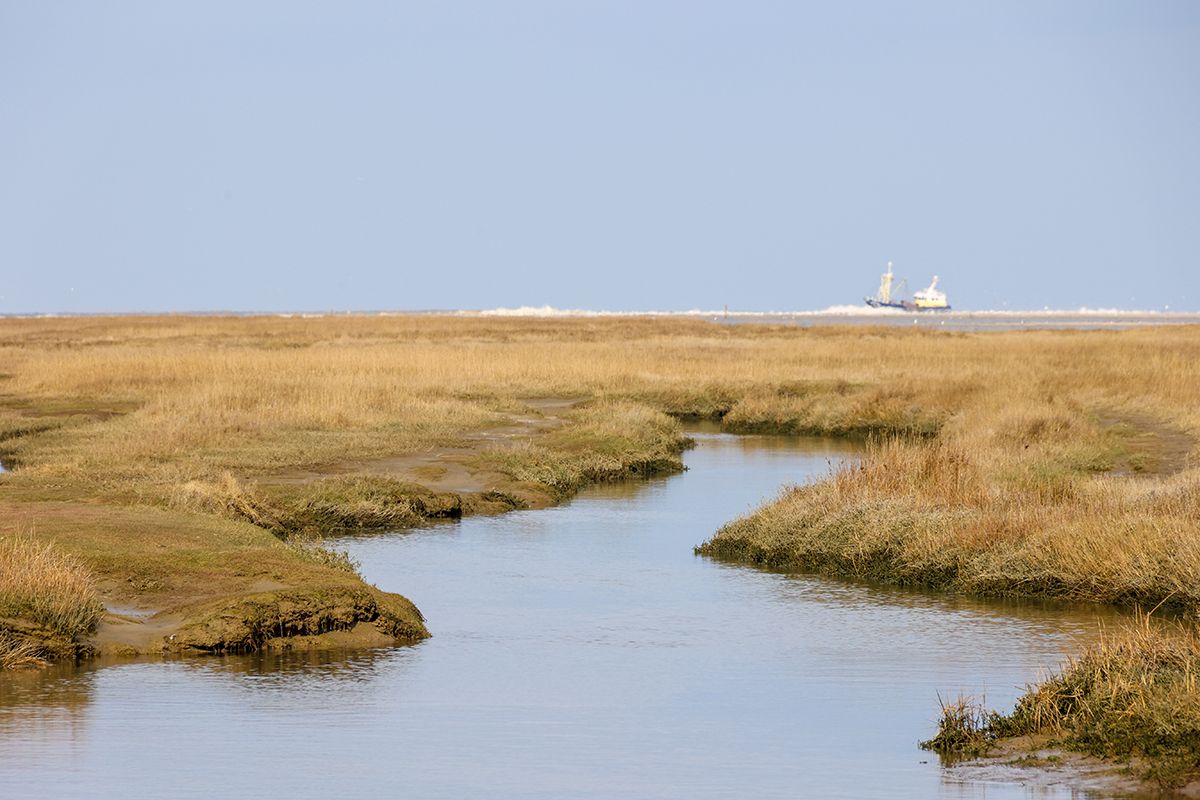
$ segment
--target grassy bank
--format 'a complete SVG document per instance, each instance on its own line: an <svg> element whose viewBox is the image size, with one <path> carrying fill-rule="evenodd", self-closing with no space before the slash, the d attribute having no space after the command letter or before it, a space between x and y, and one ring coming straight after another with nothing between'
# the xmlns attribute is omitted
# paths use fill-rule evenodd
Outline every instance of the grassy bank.
<svg viewBox="0 0 1200 800"><path fill-rule="evenodd" d="M74 657L84 650L87 637L95 631L104 611L89 572L79 562L50 545L37 542L26 535L0 537L0 669L39 665L55 658Z"/></svg>
<svg viewBox="0 0 1200 800"><path fill-rule="evenodd" d="M786 489L776 500L722 528L699 552L722 559L988 595L1031 595L1152 606L1162 603L1195 610L1200 602L1200 472L1193 456L1200 423L1200 373L1183 358L1200 344L1200 335L1161 333L1163 350L1139 360L1112 334L1094 334L1112 347L1104 366L1090 360L1074 366L1051 349L1021 365L994 358L972 365L987 377L988 392L961 387L951 400L943 395L945 416L935 435L874 437L859 462L838 467L822 483Z"/></svg>
<svg viewBox="0 0 1200 800"><path fill-rule="evenodd" d="M778 499L725 527L699 551L718 558L983 595L1035 595L1124 604L1167 605L1195 609L1200 602L1200 477L1193 471L1165 477L1132 478L1104 473L1119 456L1118 444L1086 429L1053 448L1044 437L1037 443L1046 453L1029 457L1024 445L1012 451L986 452L945 441L920 442L889 440L871 445L860 463L841 466L823 483L787 489Z"/></svg>
<svg viewBox="0 0 1200 800"><path fill-rule="evenodd" d="M1061 748L1127 764L1139 777L1169 789L1200 780L1200 636L1194 625L1152 626L1145 616L1122 631L1107 635L1053 676L1027 690L1011 713L999 714L964 698L945 706L937 735L921 746L943 753L970 756L986 755L1004 741L1023 736L1031 749Z"/></svg>
<svg viewBox="0 0 1200 800"><path fill-rule="evenodd" d="M525 440L518 447L490 450L480 455L477 464L500 471L520 483L546 487L559 499L569 496L588 484L680 471L683 467L680 452L691 443L682 433L677 421L656 410L631 402L602 402L579 409L568 416L568 424L535 440Z"/></svg>
<svg viewBox="0 0 1200 800"><path fill-rule="evenodd" d="M1186 510L1195 503L1197 472L1186 459L1200 427L1194 365L1200 362L1200 335L1189 329L973 334L891 329L722 326L687 319L524 320L459 317L332 316L320 318L133 317L0 320L0 461L13 471L0 476L0 533L26 527L91 569L104 602L173 620L169 632L206 631L190 640L205 648L263 646L272 630L301 637L370 625L418 637L425 632L412 605L368 587L335 559L298 546L337 528L397 527L427 519L542 505L560 500L590 482L678 469L685 441L672 417L718 418L730 430L880 436L862 471L845 471L821 486L789 494L779 512L721 532L708 552L750 561L820 568L988 592L1028 591L1105 599L1190 602L1198 544ZM236 632L221 628L241 613Z"/></svg>

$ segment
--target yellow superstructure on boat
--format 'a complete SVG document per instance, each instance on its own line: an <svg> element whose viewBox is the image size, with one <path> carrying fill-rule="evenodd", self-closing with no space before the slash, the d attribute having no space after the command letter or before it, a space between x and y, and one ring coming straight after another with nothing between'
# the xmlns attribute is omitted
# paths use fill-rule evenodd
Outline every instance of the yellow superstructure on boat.
<svg viewBox="0 0 1200 800"><path fill-rule="evenodd" d="M949 306L946 294L936 289L939 278L935 275L929 287L913 293L913 305L919 310L948 310Z"/></svg>

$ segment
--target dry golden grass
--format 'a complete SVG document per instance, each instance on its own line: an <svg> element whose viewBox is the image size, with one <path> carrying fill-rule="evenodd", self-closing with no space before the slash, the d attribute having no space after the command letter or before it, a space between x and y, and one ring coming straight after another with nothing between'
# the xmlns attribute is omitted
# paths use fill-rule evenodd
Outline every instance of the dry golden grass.
<svg viewBox="0 0 1200 800"><path fill-rule="evenodd" d="M1111 602L1200 605L1200 472L1193 456L1200 415L1200 373L1191 359L1199 338L1193 330L974 338L992 342L992 354L975 353L969 367L981 376L976 383L965 381L952 362L937 363L930 390L911 389L912 406L893 406L886 419L909 420L941 409L936 436L875 439L860 463L844 466L819 484L791 489L753 514L726 526L700 551L713 556L786 568L810 569L901 583L923 584L982 594L1036 594ZM908 432L925 433L919 425L908 425Z"/></svg>
<svg viewBox="0 0 1200 800"><path fill-rule="evenodd" d="M0 670L33 668L47 666L49 662L43 655L42 648L37 642L24 638L5 633L0 633Z"/></svg>
<svg viewBox="0 0 1200 800"><path fill-rule="evenodd" d="M9 441L10 456L29 471L61 475L120 469L269 471L286 465L327 463L350 451L366 454L407 452L447 441L494 419L495 411L516 396L628 397L676 414L725 414L732 428L844 432L888 431L933 433L967 407L1002 417L1019 435L1021 418L1057 404L1081 413L1100 408L1137 411L1176 421L1192 432L1200 428L1194 364L1200 362L1200 338L1191 330L1074 333L946 334L901 330L811 330L752 326L724 327L678 320L499 320L433 317L335 317L312 319L269 318L116 318L0 321L0 389L11 401L0 430L68 423L67 428ZM979 436L980 425L963 420Z"/></svg>
<svg viewBox="0 0 1200 800"><path fill-rule="evenodd" d="M264 529L289 542L299 536L310 542L332 531L342 532L348 529L406 528L430 519L461 517L463 509L462 498L448 493L438 493L383 475L362 475L346 477L329 477L299 485L285 485L266 488L250 485L227 473L217 482L190 481L179 487L169 501L171 508L192 512L209 513L247 522Z"/></svg>
<svg viewBox="0 0 1200 800"><path fill-rule="evenodd" d="M1196 600L1200 563L1194 442L1200 434L1200 330L1190 328L1079 332L955 333L905 329L726 326L676 319L533 320L422 316L322 317L139 317L0 320L0 460L17 469L0 478L0 504L98 503L113 507L149 504L173 510L183 526L193 510L251 518L261 510L235 489L296 468L315 470L467 443L467 435L527 410L523 398L581 398L583 412L527 445L482 456L479 464L541 485L554 495L637 467L668 468L682 441L661 414L722 418L729 429L883 436L861 471L843 471L821 486L787 494L780 504L722 532L709 551L740 558L946 585L970 591L1044 593L1112 600ZM329 520L354 507L384 521L406 509L394 486L349 480L285 498L288 512ZM85 536L73 534L61 544L92 563L102 563Z"/></svg>
<svg viewBox="0 0 1200 800"><path fill-rule="evenodd" d="M944 705L937 736L922 745L938 752L976 755L987 752L994 741L1005 737L1050 735L1060 746L1104 758L1135 762L1135 771L1167 788L1200 778L1200 635L1193 624L1151 624L1150 617L1142 615L1119 631L1105 634L1079 657L1069 660L1059 673L1027 689L1010 715L989 711L965 697Z"/></svg>
<svg viewBox="0 0 1200 800"><path fill-rule="evenodd" d="M24 536L0 536L0 629L8 643L6 661L20 660L20 653L37 655L33 645L26 644L3 629L19 620L68 643L77 643L96 630L104 611L88 570L81 564L55 547Z"/></svg>
<svg viewBox="0 0 1200 800"><path fill-rule="evenodd" d="M1083 437L1048 453L1029 456L1025 450L979 451L955 443L952 437L926 442L888 441L871 445L861 463L840 466L826 482L791 489L748 517L727 525L701 550L707 554L783 568L810 569L905 584L922 584L978 594L1038 594L1094 601L1153 605L1163 602L1193 608L1200 607L1200 475L1194 469L1167 477L1141 478L1093 474L1092 457L1106 464L1103 443Z"/></svg>

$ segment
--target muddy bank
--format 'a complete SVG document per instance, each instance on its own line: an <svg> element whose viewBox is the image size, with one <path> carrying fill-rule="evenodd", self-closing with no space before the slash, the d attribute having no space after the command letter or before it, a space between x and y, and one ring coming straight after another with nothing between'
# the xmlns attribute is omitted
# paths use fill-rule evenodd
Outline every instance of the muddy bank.
<svg viewBox="0 0 1200 800"><path fill-rule="evenodd" d="M361 584L350 560L321 546L324 536L358 530L407 528L440 520L548 507L570 497L582 486L634 476L646 476L682 470L679 453L691 443L672 421L656 412L621 405L579 409L577 399L524 401L524 410L508 414L504 423L466 436L462 445L408 456L338 464L321 471L293 471L248 481L188 482L173 497L174 510L192 513L192 521L269 534L287 550L304 558L319 574L299 581L290 569L223 568L242 578L226 591L208 592L194 580L171 579L178 566L160 559L161 566L103 585L110 611L89 644L105 654L172 652L243 652L261 649L369 646L416 641L429 635L419 611L407 599ZM651 431L643 440L612 426Z"/></svg>
<svg viewBox="0 0 1200 800"><path fill-rule="evenodd" d="M430 636L418 608L404 597L367 586L286 587L281 585L246 596L220 599L197 606L164 610L144 609L110 609L90 643L90 653L113 656L164 653L233 653L288 649L339 649L351 647L376 647L415 642Z"/></svg>
<svg viewBox="0 0 1200 800"><path fill-rule="evenodd" d="M505 414L502 423L465 435L459 445L380 459L336 463L317 470L291 470L258 478L252 484L196 485L185 487L205 510L231 513L285 537L297 534L408 527L434 520L546 507L569 498L585 486L632 477L645 477L682 470L680 454L691 443L668 418L643 406L617 403L586 404L583 398L535 398L520 401L523 410Z"/></svg>
<svg viewBox="0 0 1200 800"><path fill-rule="evenodd" d="M920 746L950 757L985 755L982 764L1052 767L1063 764L1103 779L1108 773L1099 764L1119 768L1112 773L1126 776L1144 785L1163 790L1195 791L1200 788L1200 697L1197 693L1196 676L1200 671L1200 631L1192 621L1158 620L1142 613L1112 630L1106 630L1079 655L1070 657L1058 671L1028 686L1010 713L998 713L966 696L943 704L937 735ZM1067 757L1067 751L1091 758Z"/></svg>
<svg viewBox="0 0 1200 800"><path fill-rule="evenodd" d="M1057 788L1066 788L1073 792L1093 792L1102 796L1126 798L1200 798L1200 780L1194 780L1182 785L1171 787L1141 776L1146 774L1148 764L1143 760L1110 761L1061 748L1048 736L1019 736L997 741L985 755L977 757L943 759L943 766L950 780L966 783L1019 783L1034 792L1048 792Z"/></svg>

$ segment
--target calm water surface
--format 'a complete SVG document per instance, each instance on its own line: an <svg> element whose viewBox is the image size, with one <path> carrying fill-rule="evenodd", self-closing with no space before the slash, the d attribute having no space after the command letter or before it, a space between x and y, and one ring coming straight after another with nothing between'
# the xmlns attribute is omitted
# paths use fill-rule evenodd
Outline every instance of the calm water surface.
<svg viewBox="0 0 1200 800"><path fill-rule="evenodd" d="M593 488L560 508L468 520L425 530L343 540L371 582L410 595L426 614L435 638L413 647L343 654L203 658L129 663L8 676L0 680L0 797L207 797L222 791L242 796L468 798L1049 798L1079 796L1064 790L960 781L915 745L933 732L938 693L985 690L992 705L1009 706L1022 686L1094 636L1099 612L1080 608L992 604L721 565L692 555L692 546L787 483L818 477L848 452L829 442L702 435L684 474L650 482Z"/></svg>

